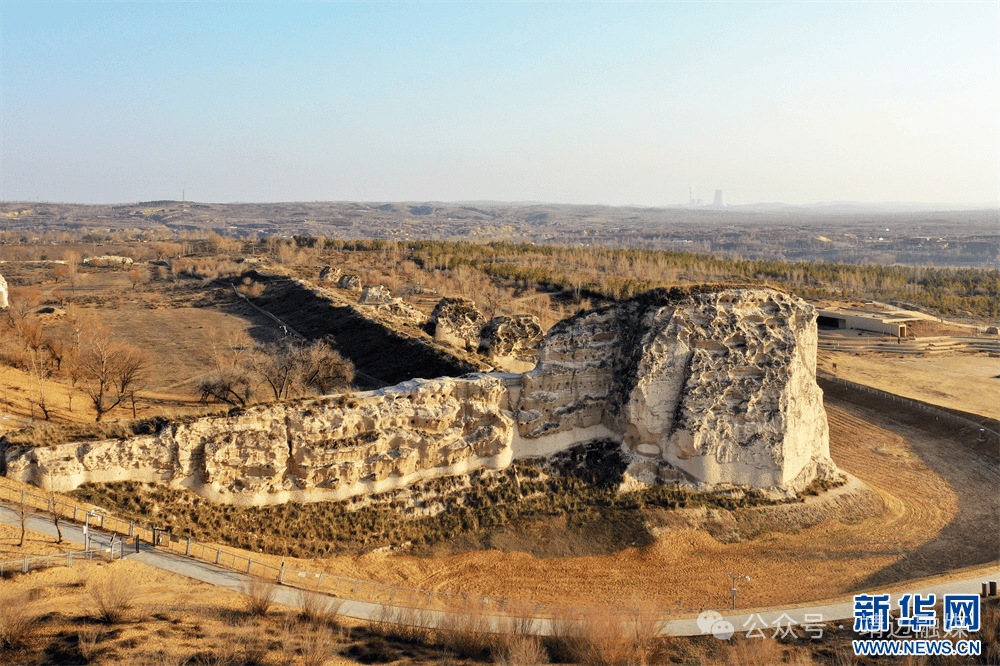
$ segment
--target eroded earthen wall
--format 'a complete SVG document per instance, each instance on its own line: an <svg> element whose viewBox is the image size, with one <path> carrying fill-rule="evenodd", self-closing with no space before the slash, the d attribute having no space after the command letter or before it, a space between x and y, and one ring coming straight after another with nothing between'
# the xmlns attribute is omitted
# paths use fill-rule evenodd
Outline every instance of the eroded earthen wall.
<svg viewBox="0 0 1000 666"><path fill-rule="evenodd" d="M89 481L144 480L185 486L213 500L249 505L340 499L398 488L428 477L460 474L483 468L503 469L515 458L549 455L595 439L620 441L632 461L630 475L648 484L674 480L764 488L797 489L831 468L825 412L815 378L816 330L814 309L799 299L771 289L726 289L689 294L660 292L574 317L554 326L541 347L537 368L523 375L494 373L408 382L377 391L254 407L226 417L212 417L166 427L157 435L6 451L8 475L56 490L67 490Z"/></svg>

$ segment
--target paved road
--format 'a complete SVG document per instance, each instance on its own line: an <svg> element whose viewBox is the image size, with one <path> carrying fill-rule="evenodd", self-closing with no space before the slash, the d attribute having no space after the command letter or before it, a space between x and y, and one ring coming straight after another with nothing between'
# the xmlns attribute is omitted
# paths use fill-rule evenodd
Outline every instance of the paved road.
<svg viewBox="0 0 1000 666"><path fill-rule="evenodd" d="M139 554L133 546L125 548L125 558L197 580L237 591L249 580L249 576L212 564L174 553L154 548L148 544L141 544ZM360 601L346 600L340 610L341 614L364 620L375 618L381 607L377 604ZM28 517L27 524L28 529L56 538L57 534L53 521L48 516L35 514ZM83 527L64 521L60 525L64 541L84 545ZM275 597L277 603L299 608L298 591L293 588L278 586ZM110 547L111 535L100 532L91 527L91 549L105 549ZM0 505L0 521L19 526L19 518L13 510Z"/></svg>
<svg viewBox="0 0 1000 666"><path fill-rule="evenodd" d="M850 627L853 620L853 602L847 601L774 610L745 610L737 612L719 608L722 621L731 623L736 631L762 630L767 635L773 634L776 628L790 625L823 624ZM139 553L134 553L134 547L126 549L124 557L155 567L207 583L239 591L250 577L216 565L142 544ZM900 595L908 593L928 594L965 593L980 593L982 581L1000 579L1000 564L956 581L908 589L891 595L892 608L897 608ZM378 618L383 605L346 599L340 609L341 614L361 620ZM707 633L695 617L667 620L663 632L675 636L692 636ZM56 530L51 519L42 515L33 515L28 518L28 529L54 537ZM293 588L278 586L275 598L276 603L299 608L298 591ZM83 545L84 540L81 526L62 522L63 540ZM111 536L91 529L92 548L109 548ZM19 522L14 510L0 506L0 521L18 526ZM549 634L551 629L548 620L539 619L535 625L536 633ZM430 612L428 616L429 623L436 624L440 612Z"/></svg>

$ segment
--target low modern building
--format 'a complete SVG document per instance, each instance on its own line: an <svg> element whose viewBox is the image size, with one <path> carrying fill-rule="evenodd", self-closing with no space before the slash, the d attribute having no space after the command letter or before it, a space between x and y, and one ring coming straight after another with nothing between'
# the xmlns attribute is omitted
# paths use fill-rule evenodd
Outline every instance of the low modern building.
<svg viewBox="0 0 1000 666"><path fill-rule="evenodd" d="M817 323L821 329L828 328L848 329L871 332L900 337L908 336L907 324L923 318L903 311L895 312L885 312L874 310L843 307L819 308Z"/></svg>

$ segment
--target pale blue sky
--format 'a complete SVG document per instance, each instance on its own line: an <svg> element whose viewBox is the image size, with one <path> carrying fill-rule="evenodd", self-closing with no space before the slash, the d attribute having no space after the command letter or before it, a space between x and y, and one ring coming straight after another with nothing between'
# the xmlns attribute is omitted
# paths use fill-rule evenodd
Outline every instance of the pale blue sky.
<svg viewBox="0 0 1000 666"><path fill-rule="evenodd" d="M997 202L1000 189L1000 3L570 3L449 4L4 3L2 11L2 199L117 202L186 197L196 201L399 200L542 200L555 202L659 205L686 202L690 184L706 200L720 187L729 203L851 201Z"/></svg>

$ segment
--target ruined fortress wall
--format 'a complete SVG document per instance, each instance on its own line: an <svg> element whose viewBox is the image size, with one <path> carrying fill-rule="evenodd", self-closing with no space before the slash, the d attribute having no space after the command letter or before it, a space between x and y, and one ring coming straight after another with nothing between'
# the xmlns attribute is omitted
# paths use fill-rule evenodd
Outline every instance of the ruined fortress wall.
<svg viewBox="0 0 1000 666"><path fill-rule="evenodd" d="M8 476L57 491L68 491L83 483L128 480L152 481L189 488L210 499L233 504L260 505L296 501L336 500L398 488L428 477L459 474L482 468L505 469L512 460L513 421L506 411L507 393L499 377L482 376L466 379L415 380L382 390L251 408L232 416L202 418L192 423L169 426L156 435L7 451Z"/></svg>
<svg viewBox="0 0 1000 666"><path fill-rule="evenodd" d="M829 439L822 394L814 380L817 337L814 309L799 299L771 289L726 289L673 298L670 294L652 294L563 321L551 330L540 355L538 367L525 375L518 410L519 435L530 442L557 433L604 426L634 454L638 468L680 470L695 480L711 484L726 483L758 488L803 486L815 476L818 466L829 465Z"/></svg>
<svg viewBox="0 0 1000 666"><path fill-rule="evenodd" d="M215 501L249 505L341 499L403 487L424 478L465 473L480 468L502 469L518 458L545 456L597 439L619 441L633 460L631 475L649 484L675 478L699 483L796 490L830 468L827 422L815 376L816 330L814 310L801 300L771 289L728 289L696 293L655 293L574 317L554 326L541 348L537 368L523 375L495 373L410 381L377 391L253 407L226 417L206 417L188 424L172 424L156 435L5 451L9 476L64 492L88 481L143 480L188 487Z"/></svg>

